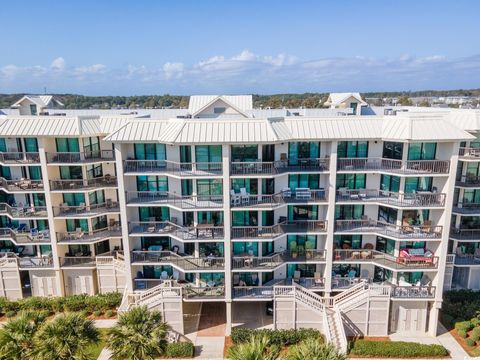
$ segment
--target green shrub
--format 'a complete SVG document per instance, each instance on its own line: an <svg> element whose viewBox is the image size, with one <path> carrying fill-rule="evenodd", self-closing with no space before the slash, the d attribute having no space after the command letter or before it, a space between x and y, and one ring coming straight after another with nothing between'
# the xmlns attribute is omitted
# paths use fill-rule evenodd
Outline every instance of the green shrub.
<svg viewBox="0 0 480 360"><path fill-rule="evenodd" d="M19 301L19 305L20 309L24 310L39 311L46 311L50 312L53 311L53 303L55 300L51 298L45 297L28 297Z"/></svg>
<svg viewBox="0 0 480 360"><path fill-rule="evenodd" d="M472 347L476 345L476 341L471 338L467 338L469 339L465 339L465 344L470 347Z"/></svg>
<svg viewBox="0 0 480 360"><path fill-rule="evenodd" d="M108 318L110 318L114 316L114 314L113 310L110 309L105 312L105 316Z"/></svg>
<svg viewBox="0 0 480 360"><path fill-rule="evenodd" d="M476 342L477 341L480 339L480 335L471 333L469 337L469 339L470 339Z"/></svg>
<svg viewBox="0 0 480 360"><path fill-rule="evenodd" d="M194 352L194 347L193 343L189 342L178 342L176 343L168 343L165 349L165 351L164 356L168 358L193 358Z"/></svg>
<svg viewBox="0 0 480 360"><path fill-rule="evenodd" d="M100 317L103 313L103 311L101 310L95 310L93 313L94 316L96 317Z"/></svg>
<svg viewBox="0 0 480 360"><path fill-rule="evenodd" d="M466 338L467 336L467 332L464 330L459 330L457 331L459 336L462 338Z"/></svg>
<svg viewBox="0 0 480 360"><path fill-rule="evenodd" d="M8 318L12 318L16 316L17 312L12 310L8 311L7 311L5 315Z"/></svg>
<svg viewBox="0 0 480 360"><path fill-rule="evenodd" d="M463 322L459 322L455 323L455 329L459 331L462 330L466 332L470 331L475 326L469 321L461 321Z"/></svg>
<svg viewBox="0 0 480 360"><path fill-rule="evenodd" d="M478 336L480 339L480 327L476 328L475 327L472 331L472 336Z"/></svg>
<svg viewBox="0 0 480 360"><path fill-rule="evenodd" d="M357 340L356 339L351 350L351 355L365 356L386 357L411 358L416 357L443 357L448 355L448 351L443 346L434 344L430 345L409 342L393 341L379 341Z"/></svg>
<svg viewBox="0 0 480 360"><path fill-rule="evenodd" d="M475 317L476 318L472 318L470 321L474 327L476 327L480 325L480 319Z"/></svg>
<svg viewBox="0 0 480 360"><path fill-rule="evenodd" d="M267 336L272 345L280 345L280 346L296 344L303 340L310 338L323 338L320 332L314 329L299 329L281 330L259 329L235 328L232 331L231 337L233 344L247 343L253 337L260 337Z"/></svg>

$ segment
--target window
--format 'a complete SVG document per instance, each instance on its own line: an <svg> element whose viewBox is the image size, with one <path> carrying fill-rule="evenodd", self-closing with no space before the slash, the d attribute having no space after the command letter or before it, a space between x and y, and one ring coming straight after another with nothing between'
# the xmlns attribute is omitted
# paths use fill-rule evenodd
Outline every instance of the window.
<svg viewBox="0 0 480 360"><path fill-rule="evenodd" d="M182 179L181 182L181 192L182 196L192 195L193 193L193 183L191 179Z"/></svg>
<svg viewBox="0 0 480 360"><path fill-rule="evenodd" d="M432 189L432 177L409 177L405 178L405 185L404 192L407 193L412 193L416 191L431 191Z"/></svg>
<svg viewBox="0 0 480 360"><path fill-rule="evenodd" d="M298 251L302 253L303 252L302 250L308 249L312 250L317 248L317 237L314 235L288 235L287 240L287 249L289 250L293 250Z"/></svg>
<svg viewBox="0 0 480 360"><path fill-rule="evenodd" d="M377 236L376 241L376 250L390 255L393 255L395 250L395 240L383 238L384 237Z"/></svg>
<svg viewBox="0 0 480 360"><path fill-rule="evenodd" d="M28 167L29 177L30 179L35 180L41 180L42 178L41 167L39 166L30 166L32 167Z"/></svg>
<svg viewBox="0 0 480 360"><path fill-rule="evenodd" d="M275 179L273 178L265 178L267 179L262 179L262 193L265 194L274 194L275 190Z"/></svg>
<svg viewBox="0 0 480 360"><path fill-rule="evenodd" d="M78 206L81 204L85 204L85 197L84 193L63 193L63 202L68 204L70 206Z"/></svg>
<svg viewBox="0 0 480 360"><path fill-rule="evenodd" d="M143 266L143 277L147 279L159 279L161 276L162 272L166 272L168 276L172 276L173 274L173 270L171 266L167 265L163 265L159 266L155 265L156 266Z"/></svg>
<svg viewBox="0 0 480 360"><path fill-rule="evenodd" d="M212 243L200 243L199 246L199 253L200 257L205 257L210 255L211 254L218 257L223 257L224 255L224 244L219 242L214 242Z"/></svg>
<svg viewBox="0 0 480 360"><path fill-rule="evenodd" d="M98 157L100 154L100 144L99 137L89 137L83 139L84 151L87 155L88 156Z"/></svg>
<svg viewBox="0 0 480 360"><path fill-rule="evenodd" d="M82 173L82 168L79 166L61 166L59 167L60 171L60 178L66 180L70 180L81 179L83 178Z"/></svg>
<svg viewBox="0 0 480 360"><path fill-rule="evenodd" d="M36 138L25 138L24 141L25 148L25 152L38 152L38 143Z"/></svg>
<svg viewBox="0 0 480 360"><path fill-rule="evenodd" d="M318 218L318 205L294 205L296 206L289 205L288 208L288 219L289 221L300 220L317 220Z"/></svg>
<svg viewBox="0 0 480 360"><path fill-rule="evenodd" d="M135 160L166 160L166 148L165 144L148 144L138 143L134 145Z"/></svg>
<svg viewBox="0 0 480 360"><path fill-rule="evenodd" d="M254 195L258 194L258 179L241 178L231 179L232 187L232 189L237 193L239 193L241 188L245 188L247 193Z"/></svg>
<svg viewBox="0 0 480 360"><path fill-rule="evenodd" d="M410 143L408 151L408 160L434 160L436 155L436 143Z"/></svg>
<svg viewBox="0 0 480 360"><path fill-rule="evenodd" d="M344 220L361 219L364 213L364 206L362 205L336 205L335 208L335 220Z"/></svg>
<svg viewBox="0 0 480 360"><path fill-rule="evenodd" d="M142 221L150 221L151 219L155 221L165 221L169 220L170 216L169 212L169 208L165 207L139 207L139 220Z"/></svg>
<svg viewBox="0 0 480 360"><path fill-rule="evenodd" d="M110 252L110 247L109 240L107 240L94 244L94 248L95 254L96 255L104 254Z"/></svg>
<svg viewBox="0 0 480 360"><path fill-rule="evenodd" d="M480 190L476 189L464 189L463 201L461 202L464 204L472 204L470 203L476 204L480 203Z"/></svg>
<svg viewBox="0 0 480 360"><path fill-rule="evenodd" d="M382 222L385 222L391 224L395 224L397 220L398 211L395 209L379 206L378 213L378 220Z"/></svg>
<svg viewBox="0 0 480 360"><path fill-rule="evenodd" d="M374 281L379 282L386 282L384 281L392 282L393 278L393 272L394 271L383 268L384 267L375 266L374 269Z"/></svg>
<svg viewBox="0 0 480 360"><path fill-rule="evenodd" d="M80 152L79 143L78 139L76 138L56 138L56 146L57 152Z"/></svg>
<svg viewBox="0 0 480 360"><path fill-rule="evenodd" d="M343 141L338 143L337 154L338 158L364 158L368 157L368 141Z"/></svg>
<svg viewBox="0 0 480 360"><path fill-rule="evenodd" d="M334 249L360 249L362 246L362 235L335 235L334 238Z"/></svg>
<svg viewBox="0 0 480 360"><path fill-rule="evenodd" d="M104 229L108 227L107 218L107 216L98 216L100 217L96 217L92 218L91 223L92 221L92 228L93 230L97 230Z"/></svg>
<svg viewBox="0 0 480 360"><path fill-rule="evenodd" d="M195 148L195 159L197 163L201 163L222 162L222 149L221 145L196 145Z"/></svg>
<svg viewBox="0 0 480 360"><path fill-rule="evenodd" d="M91 192L88 194L89 198L89 201L90 205L100 204L104 204L105 202L105 194L104 190L99 190L97 191Z"/></svg>
<svg viewBox="0 0 480 360"><path fill-rule="evenodd" d="M258 226L258 212L256 211L232 211L232 226Z"/></svg>
<svg viewBox="0 0 480 360"><path fill-rule="evenodd" d="M200 273L200 281L206 284L207 283L212 282L216 285L223 284L224 282L224 274L222 273ZM249 274L243 274L246 276Z"/></svg>
<svg viewBox="0 0 480 360"><path fill-rule="evenodd" d="M45 197L45 195L44 194L40 194L32 193L32 204L35 206L46 206Z"/></svg>
<svg viewBox="0 0 480 360"><path fill-rule="evenodd" d="M190 163L192 162L192 158L191 147L190 145L181 145L180 148L180 162L183 163Z"/></svg>
<svg viewBox="0 0 480 360"><path fill-rule="evenodd" d="M274 224L274 211L261 211L262 221L262 225L265 226L273 226Z"/></svg>
<svg viewBox="0 0 480 360"><path fill-rule="evenodd" d="M260 243L254 242L234 242L233 245L233 252L234 256L244 256L248 255L253 256L258 256L258 244Z"/></svg>
<svg viewBox="0 0 480 360"><path fill-rule="evenodd" d="M165 176L137 176L137 191L143 191L164 192L168 192L168 178Z"/></svg>
<svg viewBox="0 0 480 360"><path fill-rule="evenodd" d="M98 164L94 165L89 165L86 167L87 175L87 179L91 179L101 177L103 176L103 169L101 164Z"/></svg>
<svg viewBox="0 0 480 360"><path fill-rule="evenodd" d="M80 229L84 232L89 232L88 221L85 219L67 219L66 222L66 227L68 232L72 232L76 231L77 228L82 228Z"/></svg>
<svg viewBox="0 0 480 360"><path fill-rule="evenodd" d="M403 143L397 142L384 142L383 145L383 152L382 157L385 158L391 159L402 160L403 152Z"/></svg>
<svg viewBox="0 0 480 360"><path fill-rule="evenodd" d="M400 177L389 175L382 174L381 176L380 185L380 189L384 191L397 192L399 192L400 182Z"/></svg>
<svg viewBox="0 0 480 360"><path fill-rule="evenodd" d="M0 138L0 152L7 152L7 149L6 145L5 138Z"/></svg>
<svg viewBox="0 0 480 360"><path fill-rule="evenodd" d="M30 114L33 115L37 115L37 105L34 104L30 104Z"/></svg>
<svg viewBox="0 0 480 360"><path fill-rule="evenodd" d="M287 267L287 277L289 278L293 278L295 274L295 271L300 271L300 276L303 277L314 277L314 275L316 271L316 265L294 264L288 264Z"/></svg>
<svg viewBox="0 0 480 360"><path fill-rule="evenodd" d="M233 160L233 162L252 162L257 160L258 158L258 145L232 145L231 148L231 157Z"/></svg>
<svg viewBox="0 0 480 360"><path fill-rule="evenodd" d="M299 159L315 159L319 158L320 154L320 142L291 142L288 149L289 153L288 158L289 156L289 165L297 165Z"/></svg>
<svg viewBox="0 0 480 360"><path fill-rule="evenodd" d="M366 185L366 174L337 174L336 187L337 189L341 188L356 189L365 189Z"/></svg>
<svg viewBox="0 0 480 360"><path fill-rule="evenodd" d="M226 108L224 107L214 107L214 114L221 114L225 112L226 110Z"/></svg>
<svg viewBox="0 0 480 360"><path fill-rule="evenodd" d="M221 179L198 179L197 182L197 194L200 196L222 195L223 193L223 184Z"/></svg>
<svg viewBox="0 0 480 360"><path fill-rule="evenodd" d="M157 246L155 247L161 246L163 250L167 250L171 248L171 242L169 237L142 237L141 240L141 245L143 250L150 250L152 249L148 249L152 246Z"/></svg>
<svg viewBox="0 0 480 360"><path fill-rule="evenodd" d="M290 174L288 180L289 186L292 191L294 191L298 188L302 188L319 189L319 183L320 175L318 174Z"/></svg>
<svg viewBox="0 0 480 360"><path fill-rule="evenodd" d="M197 220L199 224L211 224L215 226L219 226L223 225L223 212L219 211L199 211L197 214Z"/></svg>

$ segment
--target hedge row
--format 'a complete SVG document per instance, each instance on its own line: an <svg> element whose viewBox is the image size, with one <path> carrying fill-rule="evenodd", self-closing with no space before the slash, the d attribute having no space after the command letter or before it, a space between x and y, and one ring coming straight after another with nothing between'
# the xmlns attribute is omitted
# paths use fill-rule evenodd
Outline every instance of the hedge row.
<svg viewBox="0 0 480 360"><path fill-rule="evenodd" d="M410 342L392 341L379 341L357 340L356 339L350 352L350 355L383 357L404 358L427 357L443 357L448 356L448 351L443 346L434 344L428 345Z"/></svg>
<svg viewBox="0 0 480 360"><path fill-rule="evenodd" d="M101 294L91 296L85 295L76 295L64 297L30 297L16 301L12 301L5 298L0 298L0 315L14 315L21 310L44 311L48 313L58 313L67 311L84 312L88 314L97 313L106 313L107 311L116 309L120 305L122 298L122 294L114 292L113 293Z"/></svg>
<svg viewBox="0 0 480 360"><path fill-rule="evenodd" d="M282 330L260 329L234 328L232 330L231 337L233 344L239 344L247 342L251 339L252 336L261 336L259 337L267 336L272 345L278 345L280 346L296 344L308 338L323 338L322 334L318 330L312 329L298 329Z"/></svg>
<svg viewBox="0 0 480 360"><path fill-rule="evenodd" d="M166 358L193 358L194 354L194 347L193 343L189 342L177 342L175 343L168 343L165 350L165 354L164 352Z"/></svg>

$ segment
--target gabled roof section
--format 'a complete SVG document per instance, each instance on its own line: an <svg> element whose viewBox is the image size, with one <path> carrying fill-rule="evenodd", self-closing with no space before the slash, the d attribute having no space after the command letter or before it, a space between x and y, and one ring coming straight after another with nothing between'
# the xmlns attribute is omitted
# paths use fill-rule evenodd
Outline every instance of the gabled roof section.
<svg viewBox="0 0 480 360"><path fill-rule="evenodd" d="M119 142L158 142L169 122L165 121L137 120L133 120L126 123L120 128L106 137L104 141Z"/></svg>
<svg viewBox="0 0 480 360"><path fill-rule="evenodd" d="M330 93L328 98L324 105L331 106L336 106L341 104L348 99L348 98L353 97L362 105L367 105L367 104L362 98L360 94L361 93L356 92L352 93L353 92L347 92L345 93Z"/></svg>
<svg viewBox="0 0 480 360"><path fill-rule="evenodd" d="M54 136L73 137L98 135L101 133L100 126L100 121L98 117L75 117L53 116L19 116L17 117L8 117L7 120L0 125L0 136L28 137L35 136L56 137Z"/></svg>
<svg viewBox="0 0 480 360"><path fill-rule="evenodd" d="M195 95L190 97L189 104L189 114L195 117L203 111L213 104L218 101L222 101L234 109L240 114L245 117L249 117L246 111L253 110L253 104L252 95Z"/></svg>
<svg viewBox="0 0 480 360"><path fill-rule="evenodd" d="M20 107L22 103L26 100L27 100L39 106L40 107L45 108L49 106L52 102L55 102L57 106L63 106L65 105L51 95L26 95L22 97L22 98L12 105L12 107Z"/></svg>

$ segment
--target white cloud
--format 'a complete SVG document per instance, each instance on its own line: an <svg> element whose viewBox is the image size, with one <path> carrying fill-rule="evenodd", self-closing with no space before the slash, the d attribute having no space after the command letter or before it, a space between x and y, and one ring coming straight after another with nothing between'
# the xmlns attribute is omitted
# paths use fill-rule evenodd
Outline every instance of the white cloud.
<svg viewBox="0 0 480 360"><path fill-rule="evenodd" d="M103 73L105 72L107 68L105 65L101 64L93 64L95 65L75 67L74 71L77 75L94 74Z"/></svg>
<svg viewBox="0 0 480 360"><path fill-rule="evenodd" d="M63 57L59 57L55 59L51 62L50 68L55 71L61 72L65 70L66 65L65 61Z"/></svg>
<svg viewBox="0 0 480 360"><path fill-rule="evenodd" d="M3 76L8 77L13 77L18 73L20 69L17 66L13 65L8 65L4 66L0 69Z"/></svg>
<svg viewBox="0 0 480 360"><path fill-rule="evenodd" d="M180 79L183 75L184 71L184 67L185 67L183 63L176 62L172 63L168 62L164 64L162 68L165 75L165 78L168 80L173 78L174 79Z"/></svg>

